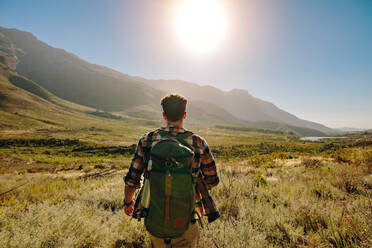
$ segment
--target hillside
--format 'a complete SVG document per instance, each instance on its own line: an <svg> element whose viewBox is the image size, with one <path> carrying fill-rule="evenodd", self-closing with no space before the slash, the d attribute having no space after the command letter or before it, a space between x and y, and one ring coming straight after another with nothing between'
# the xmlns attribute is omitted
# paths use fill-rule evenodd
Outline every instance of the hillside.
<svg viewBox="0 0 372 248"><path fill-rule="evenodd" d="M47 130L51 131L59 129L71 128L70 123L77 123L95 120L86 114L93 109L63 100L52 94L36 83L18 74L11 69L13 66L13 60L3 52L0 56L1 61L0 64L0 127L3 132L12 133L22 133L37 132L37 130Z"/></svg>
<svg viewBox="0 0 372 248"><path fill-rule="evenodd" d="M17 76L9 78L9 82L41 97L46 100L51 100L49 94L59 98L95 109L117 113L121 115L155 120L159 118L161 110L159 104L161 97L168 92L178 92L190 98L188 110L189 115L188 122L210 126L217 124L224 124L247 125L267 129L266 125L260 125L265 121L276 122L275 131L280 126L291 125L304 128L304 136L308 133L330 132L334 130L319 124L301 120L269 103L249 95L247 91L237 90L226 92L210 86L200 86L196 84L179 81L150 80L129 76L102 66L89 63L72 54L60 49L53 48L40 41L36 37L29 33L13 29L0 28L0 58L7 69L15 71ZM39 92L39 86L44 89ZM286 130L293 130L287 126Z"/></svg>
<svg viewBox="0 0 372 248"><path fill-rule="evenodd" d="M74 55L60 49L53 48L38 40L32 34L16 30L0 28L0 39L3 48L6 46L8 49L1 49L8 53L8 57L13 59L11 68L15 70L20 74L36 82L49 91L60 98L97 109L108 111L117 112L136 117L151 119L158 119L161 111L159 104L161 98L166 92L149 87L135 78L115 71L105 67L88 63ZM234 119L232 115L225 110L217 106L210 104L203 104L192 101L189 105L189 111L192 113L187 120L192 123L204 123L209 125L208 121L213 123L225 123L229 118ZM13 83L17 85L18 81L14 79Z"/></svg>
<svg viewBox="0 0 372 248"><path fill-rule="evenodd" d="M14 71L17 58L14 53L22 51L17 51L7 44L1 41L0 49L0 137L6 137L23 138L52 137L57 138L61 137L66 138L79 138L83 140L98 140L101 136L110 137L107 132L119 130L128 131L127 126L134 126L133 120L125 121L129 125L124 125L124 121L115 121L108 118L103 118L94 113L94 109L67 101L60 98L51 93L32 80L20 75ZM97 130L100 130L102 134L97 135ZM140 125L137 129L142 130Z"/></svg>
<svg viewBox="0 0 372 248"><path fill-rule="evenodd" d="M20 74L38 83L46 89L57 96L64 99L94 108L110 111L116 111L123 110L123 106L129 108L143 104L150 105L156 105L164 92L157 90L150 89L145 85L125 77L124 75L120 77L116 73L109 69L86 62L74 55L60 49L53 48L38 40L36 37L29 33L1 28L0 32L11 40L15 46L24 52L17 55L19 61L16 67L16 71Z"/></svg>

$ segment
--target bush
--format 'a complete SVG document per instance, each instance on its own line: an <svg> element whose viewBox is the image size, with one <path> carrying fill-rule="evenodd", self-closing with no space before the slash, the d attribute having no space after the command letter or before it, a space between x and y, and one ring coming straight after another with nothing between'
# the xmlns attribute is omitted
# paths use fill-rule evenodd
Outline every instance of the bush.
<svg viewBox="0 0 372 248"><path fill-rule="evenodd" d="M254 185L257 187L265 187L267 186L267 182L266 178L261 175L262 174L257 174L256 178L254 180Z"/></svg>
<svg viewBox="0 0 372 248"><path fill-rule="evenodd" d="M318 168L322 166L322 162L318 159L308 158L310 157L306 157L302 159L302 164L307 168Z"/></svg>

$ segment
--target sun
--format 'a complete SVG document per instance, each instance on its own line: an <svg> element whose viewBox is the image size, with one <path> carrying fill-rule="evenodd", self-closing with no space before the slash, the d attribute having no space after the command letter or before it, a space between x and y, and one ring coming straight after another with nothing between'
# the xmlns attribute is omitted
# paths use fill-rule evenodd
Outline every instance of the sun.
<svg viewBox="0 0 372 248"><path fill-rule="evenodd" d="M202 54L210 52L216 49L222 42L226 36L227 22L226 14L221 1L217 0L185 0L178 5L175 14L174 27L177 35L182 44L190 51L197 54Z"/></svg>

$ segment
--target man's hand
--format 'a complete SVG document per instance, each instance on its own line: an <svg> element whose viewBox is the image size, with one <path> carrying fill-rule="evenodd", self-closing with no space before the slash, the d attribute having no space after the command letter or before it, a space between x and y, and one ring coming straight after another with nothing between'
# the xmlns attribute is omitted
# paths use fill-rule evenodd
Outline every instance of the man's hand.
<svg viewBox="0 0 372 248"><path fill-rule="evenodd" d="M131 216L132 216L134 207L134 203L132 200L131 203L129 206L124 206L124 210L126 215Z"/></svg>
<svg viewBox="0 0 372 248"><path fill-rule="evenodd" d="M126 184L124 194L125 195L124 199L130 199L130 201L128 201L124 200L124 204L124 209L125 213L129 216L132 216L133 213L134 203L132 200L135 192L136 190L136 188L128 187ZM125 204L125 203L129 203L127 204Z"/></svg>

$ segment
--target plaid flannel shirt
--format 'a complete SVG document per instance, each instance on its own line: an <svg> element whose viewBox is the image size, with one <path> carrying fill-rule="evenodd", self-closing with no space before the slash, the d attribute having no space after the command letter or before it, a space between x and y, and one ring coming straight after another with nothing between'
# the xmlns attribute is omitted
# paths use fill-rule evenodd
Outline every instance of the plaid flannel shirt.
<svg viewBox="0 0 372 248"><path fill-rule="evenodd" d="M211 188L215 186L219 183L219 179L217 173L215 161L211 152L205 140L201 137L195 134L191 133L192 135L188 136L185 140L194 151L194 158L192 168L197 178L196 183L196 204L195 210L200 216L207 215L210 222L216 219L220 216L216 206L208 191ZM146 167L145 163L146 153L149 150L147 146L151 144L151 148L153 146L162 139L159 130L163 130L169 132L172 136L176 136L179 133L190 132L182 128L178 128L171 126L169 127L164 127L156 130L145 135L140 139L134 156L127 174L124 178L125 184L130 187L136 188L140 188L142 176Z"/></svg>

